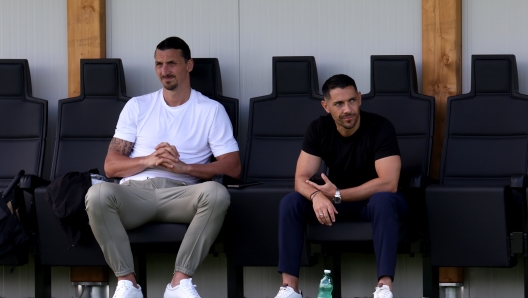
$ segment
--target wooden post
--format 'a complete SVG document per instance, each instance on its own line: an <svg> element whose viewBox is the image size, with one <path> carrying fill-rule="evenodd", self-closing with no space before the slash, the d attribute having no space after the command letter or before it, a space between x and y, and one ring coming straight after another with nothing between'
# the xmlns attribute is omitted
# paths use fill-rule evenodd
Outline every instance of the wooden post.
<svg viewBox="0 0 528 298"><path fill-rule="evenodd" d="M80 59L85 58L106 58L106 5L105 0L67 0L68 47L68 97L74 97L80 95ZM70 278L72 282L108 282L108 267L70 267Z"/></svg>
<svg viewBox="0 0 528 298"><path fill-rule="evenodd" d="M440 271L439 272L439 278L440 282L445 283L463 283L464 279L464 272L462 267L442 267Z"/></svg>
<svg viewBox="0 0 528 298"><path fill-rule="evenodd" d="M67 0L68 36L68 98L80 95L80 59L85 58L106 58L106 11L105 0Z"/></svg>
<svg viewBox="0 0 528 298"><path fill-rule="evenodd" d="M461 79L462 31L462 0L422 0L422 93L435 97L435 125L431 169L430 175L435 178L439 177L443 141L444 135L447 97L460 94L462 89ZM440 282L444 283L453 282L463 283L463 268L448 267L439 269Z"/></svg>
<svg viewBox="0 0 528 298"><path fill-rule="evenodd" d="M108 267L95 266L93 267L85 267L77 266L70 268L70 281L79 283L86 282L109 282L109 272Z"/></svg>
<svg viewBox="0 0 528 298"><path fill-rule="evenodd" d="M439 173L445 124L445 116L447 97L460 94L462 89L461 78L462 32L461 17L461 0L422 0L422 93L435 97L435 125L431 171L431 176L437 178Z"/></svg>

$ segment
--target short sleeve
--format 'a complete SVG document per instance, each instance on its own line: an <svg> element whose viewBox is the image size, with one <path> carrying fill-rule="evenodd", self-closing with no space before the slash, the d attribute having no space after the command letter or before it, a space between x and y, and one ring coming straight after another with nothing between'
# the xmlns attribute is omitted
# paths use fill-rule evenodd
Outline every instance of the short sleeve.
<svg viewBox="0 0 528 298"><path fill-rule="evenodd" d="M395 129L391 122L385 119L380 123L378 131L375 138L375 154L374 156L376 160L390 156L396 155L400 155L399 147L397 141Z"/></svg>
<svg viewBox="0 0 528 298"><path fill-rule="evenodd" d="M118 138L130 142L135 143L137 134L137 121L139 110L137 101L131 98L125 105L122 111L121 111L114 135L114 138Z"/></svg>
<svg viewBox="0 0 528 298"><path fill-rule="evenodd" d="M313 121L308 127L305 132L303 141L302 150L307 153L315 156L322 157L321 139L323 139L319 135L322 129L321 127L321 123L320 119L318 119Z"/></svg>
<svg viewBox="0 0 528 298"><path fill-rule="evenodd" d="M225 154L233 152L239 151L238 143L233 136L233 129L229 118L223 106L218 104L214 118L211 125L210 133L208 137L209 144L212 152L215 157Z"/></svg>

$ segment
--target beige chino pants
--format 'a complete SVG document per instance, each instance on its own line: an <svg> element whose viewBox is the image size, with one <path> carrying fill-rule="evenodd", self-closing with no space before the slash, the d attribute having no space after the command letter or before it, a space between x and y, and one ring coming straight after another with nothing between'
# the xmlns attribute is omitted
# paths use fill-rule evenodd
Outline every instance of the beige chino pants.
<svg viewBox="0 0 528 298"><path fill-rule="evenodd" d="M134 272L133 258L126 230L134 229L148 222L153 221L190 224L176 257L175 270L192 276L199 265L207 255L221 228L230 200L229 194L225 187L219 183L210 181L193 185L185 185L183 182L165 178L149 178L141 181L130 180L120 185L112 183L103 182L92 186L87 193L85 203L92 231L102 250L106 261L117 277L123 276Z"/></svg>

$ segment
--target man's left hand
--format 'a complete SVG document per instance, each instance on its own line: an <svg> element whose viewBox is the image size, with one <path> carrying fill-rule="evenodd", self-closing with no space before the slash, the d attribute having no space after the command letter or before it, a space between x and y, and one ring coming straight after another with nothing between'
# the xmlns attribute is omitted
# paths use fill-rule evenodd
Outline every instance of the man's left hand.
<svg viewBox="0 0 528 298"><path fill-rule="evenodd" d="M170 144L166 142L164 142L155 147L156 151L160 151L156 155L165 159L161 163L156 165L165 167L169 171L181 174L185 174L188 170L188 165L179 159L180 155L175 146Z"/></svg>
<svg viewBox="0 0 528 298"><path fill-rule="evenodd" d="M321 177L325 183L324 185L320 185L313 182L309 180L306 180L306 183L312 186L318 190L329 199L333 199L334 196L337 190L337 187L330 181L326 175L322 173Z"/></svg>

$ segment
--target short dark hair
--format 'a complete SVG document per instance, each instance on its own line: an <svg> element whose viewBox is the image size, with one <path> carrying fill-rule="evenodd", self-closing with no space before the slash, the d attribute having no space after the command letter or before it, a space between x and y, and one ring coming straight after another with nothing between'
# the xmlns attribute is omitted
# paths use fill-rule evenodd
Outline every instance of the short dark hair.
<svg viewBox="0 0 528 298"><path fill-rule="evenodd" d="M357 87L355 82L352 78L347 75L343 74L338 74L333 76L326 80L322 87L322 90L324 98L326 99L330 98L330 91L337 88L343 89L352 85L357 92Z"/></svg>
<svg viewBox="0 0 528 298"><path fill-rule="evenodd" d="M178 37L173 36L167 38L159 43L156 48L158 50L164 51L170 49L182 50L181 51L182 57L184 58L186 62L191 59L191 52L189 47L186 42L182 39Z"/></svg>

